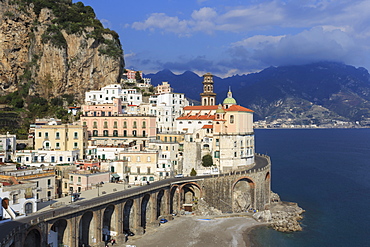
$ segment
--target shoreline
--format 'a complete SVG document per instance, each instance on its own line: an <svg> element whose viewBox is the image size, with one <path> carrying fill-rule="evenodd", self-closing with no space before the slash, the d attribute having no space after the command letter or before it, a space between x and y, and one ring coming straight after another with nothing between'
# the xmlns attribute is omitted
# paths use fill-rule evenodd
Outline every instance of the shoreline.
<svg viewBox="0 0 370 247"><path fill-rule="evenodd" d="M127 245L132 245L138 247L154 247L158 246L165 247L179 246L184 247L196 247L219 246L248 247L257 246L250 235L251 230L257 227L269 225L268 223L260 222L256 221L251 215L232 215L222 214L224 215L202 216L181 216L177 217L173 220L154 228L149 229L144 235L134 237L130 239L125 243L120 243L116 246L124 247Z"/></svg>

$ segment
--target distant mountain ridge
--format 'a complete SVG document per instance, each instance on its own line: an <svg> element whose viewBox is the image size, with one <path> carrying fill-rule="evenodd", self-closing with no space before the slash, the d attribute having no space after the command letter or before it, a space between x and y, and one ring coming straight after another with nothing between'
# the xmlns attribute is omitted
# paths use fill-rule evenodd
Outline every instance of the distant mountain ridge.
<svg viewBox="0 0 370 247"><path fill-rule="evenodd" d="M237 103L255 111L255 119L266 119L270 120L280 118L292 119L298 123L325 123L334 119L348 121L360 121L370 119L370 75L366 69L333 62L321 62L306 65L292 66L270 67L256 73L225 78L214 77L215 87L218 103L223 101L230 86ZM190 98L199 100L199 94L202 90L202 78L194 73L189 71L177 76L167 69L154 74L145 75L152 79L153 86L167 80L176 92L181 92Z"/></svg>

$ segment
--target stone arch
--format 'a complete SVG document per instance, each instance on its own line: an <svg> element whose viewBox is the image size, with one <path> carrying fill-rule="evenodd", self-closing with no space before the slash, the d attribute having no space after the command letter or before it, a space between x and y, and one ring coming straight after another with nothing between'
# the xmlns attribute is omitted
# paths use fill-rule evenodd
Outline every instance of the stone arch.
<svg viewBox="0 0 370 247"><path fill-rule="evenodd" d="M163 199L164 197L164 190L160 190L157 195L156 201L157 205L156 210L156 218L157 220L160 216L165 214L165 203Z"/></svg>
<svg viewBox="0 0 370 247"><path fill-rule="evenodd" d="M181 206L184 204L193 204L197 201L198 201L202 194L202 191L200 187L197 183L193 182L188 182L190 183L185 183L180 186L180 200Z"/></svg>
<svg viewBox="0 0 370 247"><path fill-rule="evenodd" d="M134 226L135 224L135 216L134 218L135 212L135 207L133 207L134 203L134 200L130 199L128 200L127 200L123 208L123 233L127 234L131 232L130 228Z"/></svg>
<svg viewBox="0 0 370 247"><path fill-rule="evenodd" d="M117 234L117 228L115 223L117 222L115 210L115 206L111 204L112 205L108 205L105 209L103 215L102 235L102 239L103 241L107 241L111 239L112 236Z"/></svg>
<svg viewBox="0 0 370 247"><path fill-rule="evenodd" d="M178 185L174 185L170 190L170 206L169 213L172 214L176 214L180 212L178 212L179 206L179 187Z"/></svg>
<svg viewBox="0 0 370 247"><path fill-rule="evenodd" d="M256 205L255 198L255 183L251 178L247 177L242 177L237 180L237 181L233 183L232 190L232 208L233 212L243 212L249 209L255 209Z"/></svg>
<svg viewBox="0 0 370 247"><path fill-rule="evenodd" d="M144 234L147 224L151 222L151 218L150 218L152 214L151 213L152 207L151 202L151 198L150 194L146 194L142 199L141 204L141 216L140 225L143 229Z"/></svg>
<svg viewBox="0 0 370 247"><path fill-rule="evenodd" d="M57 243L54 243L53 246L63 246L67 244L70 240L70 235L69 237L68 231L66 231L68 224L67 220L63 219L60 219L54 222L54 223L51 227L48 234L48 244L50 244L52 240L57 240Z"/></svg>
<svg viewBox="0 0 370 247"><path fill-rule="evenodd" d="M41 247L42 245L42 235L39 229L35 228L31 228L26 235L24 242L23 247Z"/></svg>
<svg viewBox="0 0 370 247"><path fill-rule="evenodd" d="M86 246L92 245L94 241L92 240L97 238L93 235L97 227L94 223L94 216L92 211L86 211L82 216L79 222L79 246L85 245Z"/></svg>
<svg viewBox="0 0 370 247"><path fill-rule="evenodd" d="M263 203L266 204L266 203L270 203L270 199L271 183L271 176L270 172L267 172L265 176L264 185L264 189L265 199Z"/></svg>

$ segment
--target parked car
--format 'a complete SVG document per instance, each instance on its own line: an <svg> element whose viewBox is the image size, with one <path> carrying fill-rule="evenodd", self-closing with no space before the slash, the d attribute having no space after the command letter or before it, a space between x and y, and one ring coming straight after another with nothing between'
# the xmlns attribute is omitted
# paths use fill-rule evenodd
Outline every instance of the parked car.
<svg viewBox="0 0 370 247"><path fill-rule="evenodd" d="M163 224L168 222L168 220L163 218L161 220L160 218L160 223Z"/></svg>
<svg viewBox="0 0 370 247"><path fill-rule="evenodd" d="M183 178L185 176L182 174L179 174L175 175L175 178Z"/></svg>

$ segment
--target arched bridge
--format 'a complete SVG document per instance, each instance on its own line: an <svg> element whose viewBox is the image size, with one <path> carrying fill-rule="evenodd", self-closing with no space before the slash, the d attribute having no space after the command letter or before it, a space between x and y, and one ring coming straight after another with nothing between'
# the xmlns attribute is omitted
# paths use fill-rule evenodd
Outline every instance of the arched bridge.
<svg viewBox="0 0 370 247"><path fill-rule="evenodd" d="M104 246L105 240L112 237L123 243L127 235L134 234L144 234L148 227L155 227L159 225L158 218L171 218L173 214L178 214L187 207L196 206L197 201L202 198L211 206L219 209L224 212L241 212L251 208L262 210L270 201L270 160L268 156L256 155L254 167L246 170L225 174L168 179L156 182L149 185L129 189L87 200L78 201L67 206L33 214L33 215L0 224L0 247L54 247L67 246L71 247L90 246Z"/></svg>

